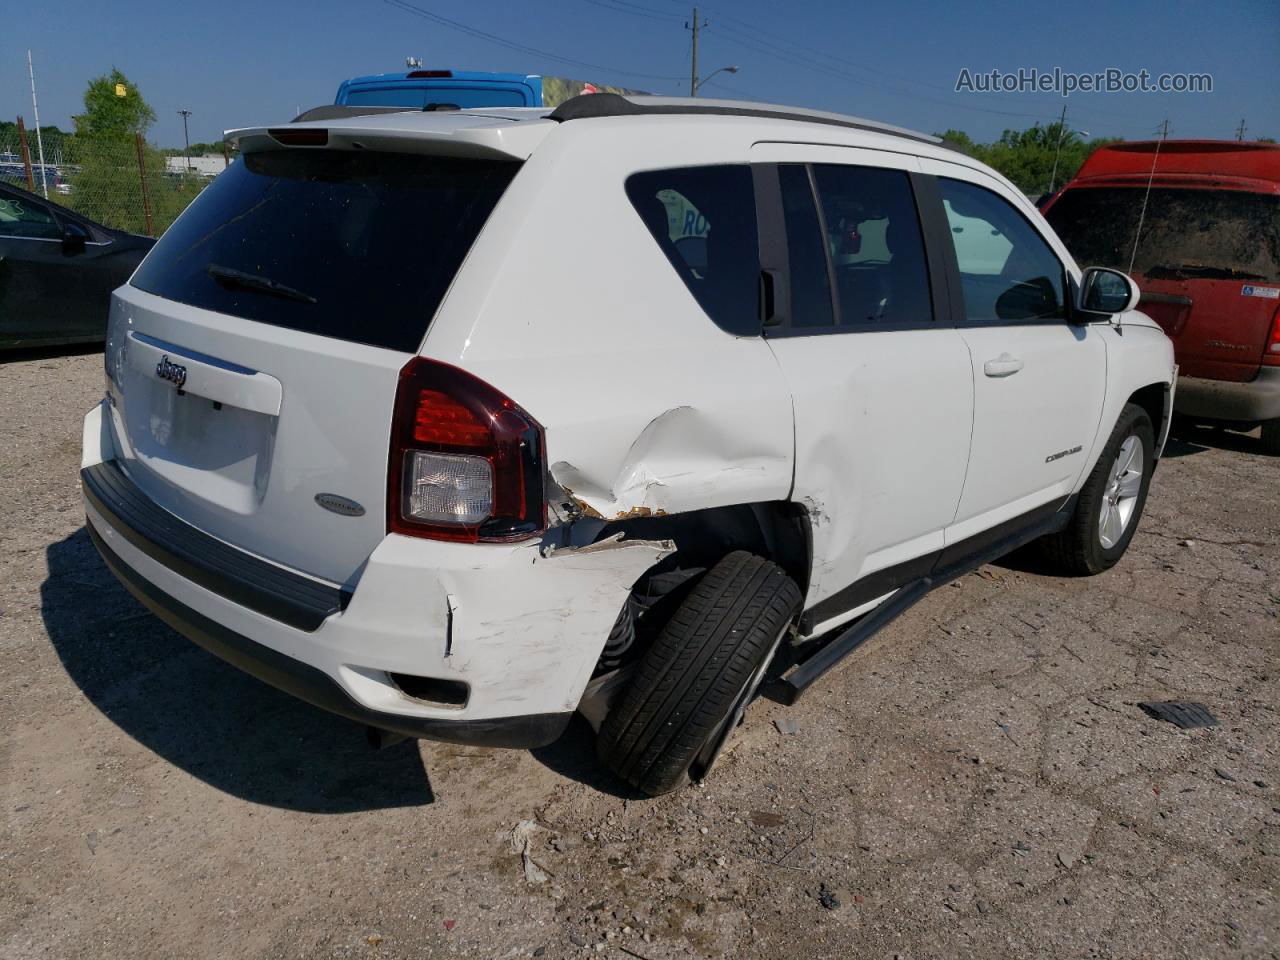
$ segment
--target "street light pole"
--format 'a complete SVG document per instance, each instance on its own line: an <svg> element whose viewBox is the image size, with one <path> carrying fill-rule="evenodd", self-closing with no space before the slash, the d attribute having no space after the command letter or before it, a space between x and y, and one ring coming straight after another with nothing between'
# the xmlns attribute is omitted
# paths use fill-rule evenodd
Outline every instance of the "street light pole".
<svg viewBox="0 0 1280 960"><path fill-rule="evenodd" d="M183 117L184 133L184 153L186 164L186 168L189 172L191 168L189 145L188 124L188 118L193 112L187 109L181 109L177 111Z"/></svg>
<svg viewBox="0 0 1280 960"><path fill-rule="evenodd" d="M713 77L722 72L733 73L738 72L738 66L725 66L714 71L706 77L696 82L693 95L696 96L699 89Z"/></svg>

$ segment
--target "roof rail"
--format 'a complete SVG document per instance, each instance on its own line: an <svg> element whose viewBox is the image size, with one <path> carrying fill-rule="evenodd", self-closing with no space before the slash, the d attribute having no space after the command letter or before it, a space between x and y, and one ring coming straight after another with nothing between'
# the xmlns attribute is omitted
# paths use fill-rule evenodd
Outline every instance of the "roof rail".
<svg viewBox="0 0 1280 960"><path fill-rule="evenodd" d="M779 119L831 125L890 135L935 145L944 145L939 138L876 121L839 114L793 107L737 101L649 96L627 97L619 94L603 93L582 94L565 101L549 114L549 118L558 122L602 117L670 115L699 115L732 116Z"/></svg>

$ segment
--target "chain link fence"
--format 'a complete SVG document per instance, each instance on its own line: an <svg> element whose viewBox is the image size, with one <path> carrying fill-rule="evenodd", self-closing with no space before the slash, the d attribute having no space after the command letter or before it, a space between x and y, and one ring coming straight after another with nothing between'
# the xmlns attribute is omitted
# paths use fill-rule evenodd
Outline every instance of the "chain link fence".
<svg viewBox="0 0 1280 960"><path fill-rule="evenodd" d="M222 164L204 165L201 172L187 168L183 157L169 158L140 136L119 138L88 138L71 135L43 137L44 165L40 164L34 130L26 133L29 163L25 161L18 135L0 136L0 181L24 188L109 227L158 237L205 187Z"/></svg>

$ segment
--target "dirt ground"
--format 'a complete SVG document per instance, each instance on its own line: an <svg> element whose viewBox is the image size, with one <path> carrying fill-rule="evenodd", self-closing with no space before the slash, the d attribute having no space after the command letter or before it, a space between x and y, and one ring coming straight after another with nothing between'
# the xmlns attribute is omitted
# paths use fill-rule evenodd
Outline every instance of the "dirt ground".
<svg viewBox="0 0 1280 960"><path fill-rule="evenodd" d="M0 361L0 846L0 958L392 958L451 957L766 958L1280 957L1280 461L1255 455L1253 438L1204 431L1174 443L1156 476L1145 519L1125 561L1101 578L1068 581L1041 576L1027 559L1005 560L934 593L790 708L758 701L709 781L655 801L631 799L593 766L589 731L578 723L559 744L529 754L412 743L373 753L360 730L244 676L169 631L138 606L103 568L84 531L77 482L81 415L102 393L100 354ZM1145 716L1139 700L1202 700L1221 725L1188 733ZM522 822L531 861L526 867L511 838Z"/></svg>

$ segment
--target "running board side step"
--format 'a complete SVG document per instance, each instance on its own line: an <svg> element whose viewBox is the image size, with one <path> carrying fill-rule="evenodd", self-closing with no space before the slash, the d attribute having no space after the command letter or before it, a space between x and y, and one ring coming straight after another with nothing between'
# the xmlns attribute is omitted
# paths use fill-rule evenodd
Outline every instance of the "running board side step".
<svg viewBox="0 0 1280 960"><path fill-rule="evenodd" d="M786 705L794 704L803 692L874 635L921 600L930 592L1041 537L1063 530L1072 516L1077 498L1073 494L1055 511L1016 528L999 539L979 544L975 549L952 560L943 551L932 573L904 584L879 605L830 639L786 673L763 687L761 693Z"/></svg>
<svg viewBox="0 0 1280 960"><path fill-rule="evenodd" d="M815 653L796 667L788 674L777 679L768 685L766 693L787 705L793 705L804 691L865 642L929 593L934 585L930 578L926 577L900 588L882 603L825 644Z"/></svg>

